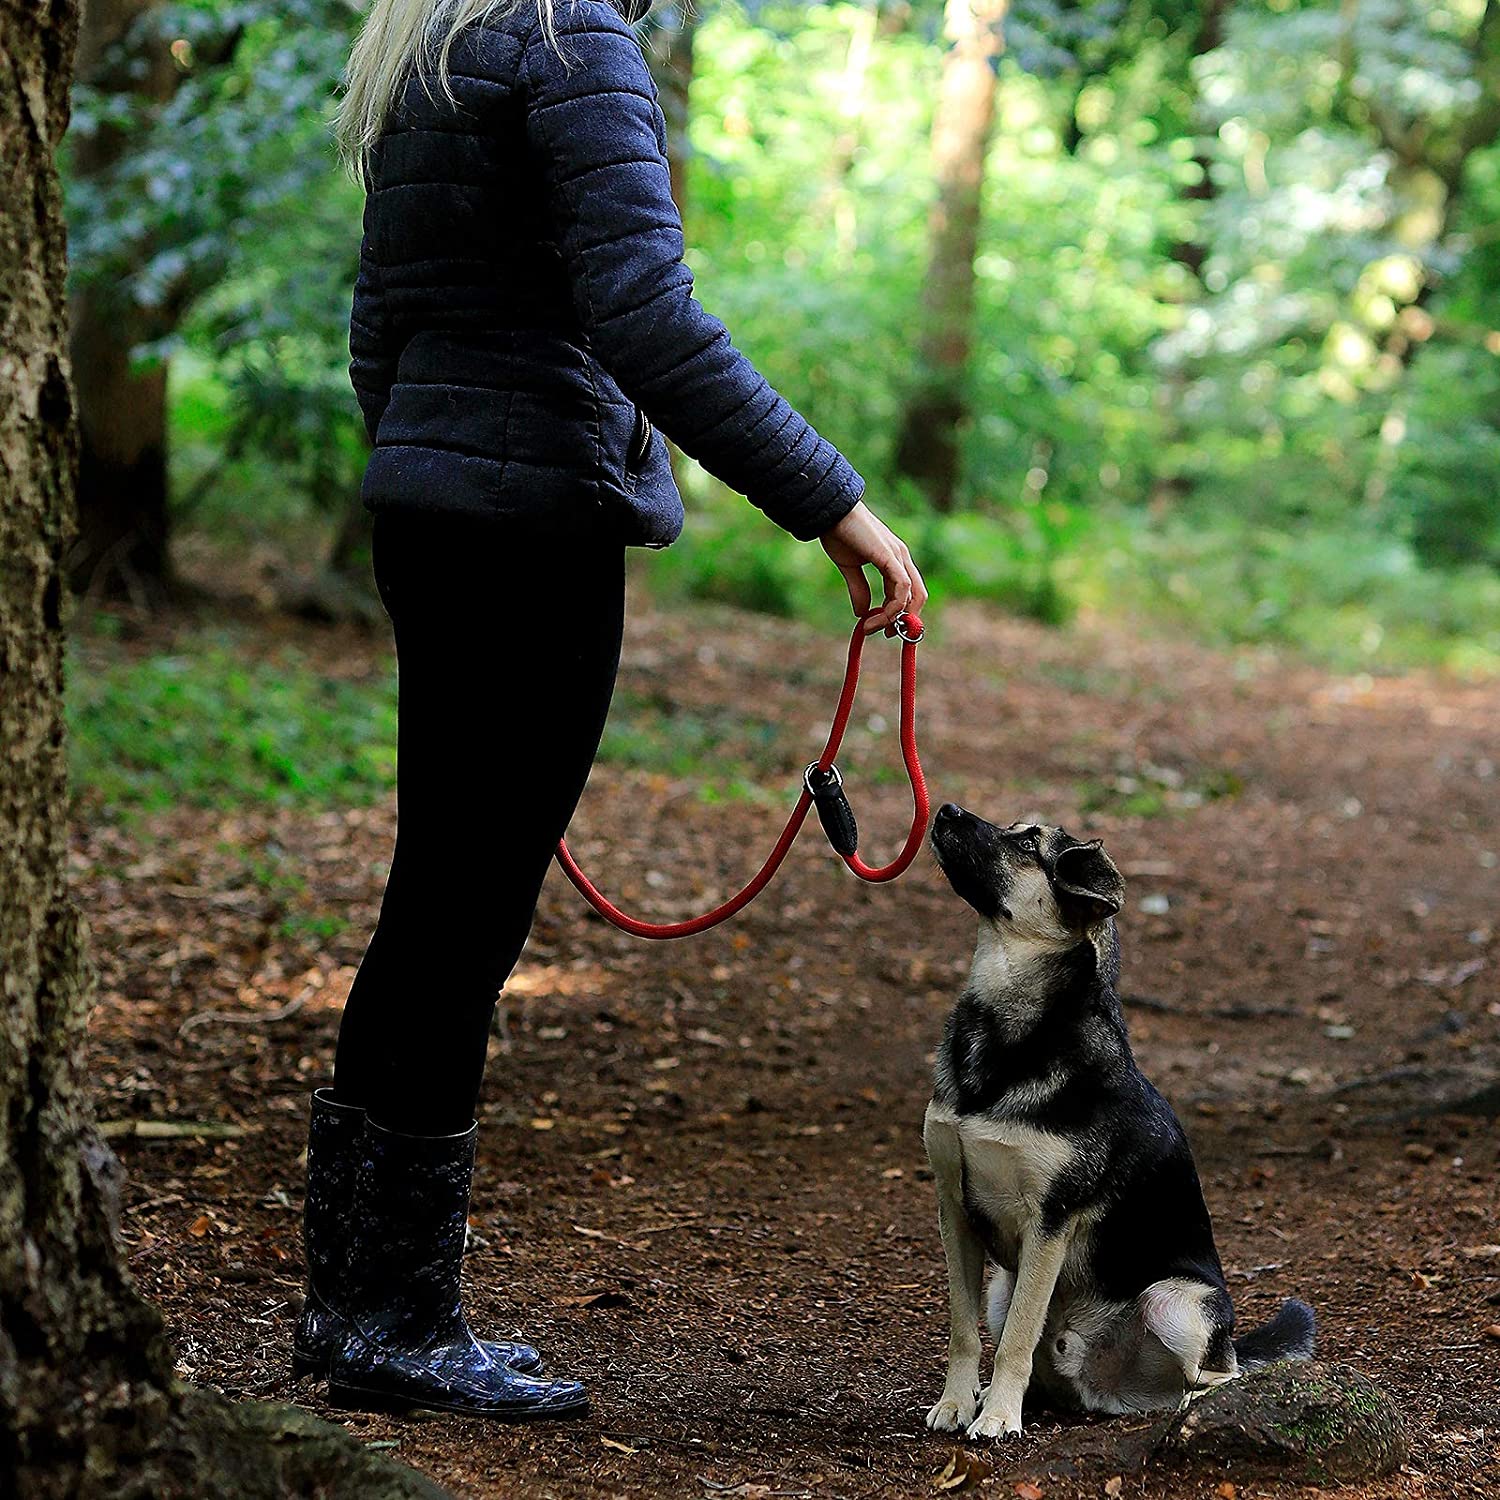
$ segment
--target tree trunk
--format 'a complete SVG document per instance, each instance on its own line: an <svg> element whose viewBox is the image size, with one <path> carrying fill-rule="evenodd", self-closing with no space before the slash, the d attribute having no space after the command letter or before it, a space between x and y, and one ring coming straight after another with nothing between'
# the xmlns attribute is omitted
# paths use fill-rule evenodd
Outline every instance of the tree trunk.
<svg viewBox="0 0 1500 1500"><path fill-rule="evenodd" d="M1189 471L1191 435L1183 418L1191 369L1186 357L1174 361L1159 382L1154 401L1161 422L1160 467L1153 475L1148 498L1150 509L1158 515L1172 510L1189 497L1196 482ZM1194 280L1186 285L1181 296L1171 298L1185 309L1201 302L1205 290L1203 269L1211 249L1205 234L1205 210L1218 194L1212 175L1213 159L1207 137L1199 134L1193 158L1198 174L1178 195L1194 209L1191 235L1171 245L1170 257L1189 271ZM1183 62L1182 86L1187 97L1190 122L1195 129L1202 126L1202 108L1194 70L1195 61L1223 45L1230 0L1207 0Z"/></svg>
<svg viewBox="0 0 1500 1500"><path fill-rule="evenodd" d="M694 41L700 18L698 10L686 0L677 0L651 12L648 31L649 63L657 84L667 128L667 153L672 193L680 214L686 217L688 209L686 173L691 150L688 137L690 114L690 93L694 75Z"/></svg>
<svg viewBox="0 0 1500 1500"><path fill-rule="evenodd" d="M116 287L96 284L78 289L73 297L71 350L82 442L78 479L79 532L67 561L72 586L150 604L158 602L170 589L167 452L167 364L133 367L132 350L167 331ZM177 86L178 72L165 43L144 49L121 45L136 22L161 4L161 0L86 0L78 46L79 78L112 92L126 92L146 100L165 100ZM108 126L78 141L72 168L81 179L108 173L131 148L130 132Z"/></svg>
<svg viewBox="0 0 1500 1500"><path fill-rule="evenodd" d="M18 84L0 91L0 158L6 165L4 201L15 208L0 217L0 307L4 310L5 390L0 406L0 463L9 481L0 521L0 841L0 967L5 995L0 1027L0 1332L0 1494L67 1493L58 1476L107 1462L109 1452L140 1442L165 1412L169 1362L155 1316L126 1284L111 1234L118 1196L114 1162L88 1122L79 1063L90 989L80 922L68 896L65 875L66 778L62 713L62 558L70 534L77 439L66 361L65 234L53 156L68 115L67 84L76 34L77 8L63 0L19 0L0 9L0 44Z"/></svg>
<svg viewBox="0 0 1500 1500"><path fill-rule="evenodd" d="M1384 502L1406 428L1406 376L1419 350L1436 328L1427 308L1441 278L1438 264L1465 191L1470 160L1500 139L1500 2L1487 0L1470 45L1477 95L1473 106L1454 131L1434 137L1421 127L1404 125L1373 98L1361 102L1369 122L1393 163L1388 184L1398 205L1390 226L1391 237L1415 259L1419 272L1415 285L1392 298L1400 308L1385 342L1383 357L1394 365L1393 394L1379 429L1380 441L1364 483L1364 503L1373 510ZM1342 66L1346 94L1356 67L1354 24L1358 9L1356 0L1345 0Z"/></svg>
<svg viewBox="0 0 1500 1500"><path fill-rule="evenodd" d="M896 469L919 482L935 509L952 510L959 476L959 443L970 416L966 388L974 319L975 271L985 159L995 112L998 58L1003 48L1002 27L1010 0L947 0L944 29L951 44L944 66L932 137L933 162L938 192L929 225L929 262L922 303L918 385L907 403L896 451Z"/></svg>
<svg viewBox="0 0 1500 1500"><path fill-rule="evenodd" d="M1187 58L1187 84L1194 114L1198 113L1197 88L1192 68L1198 59L1219 48L1223 43L1230 0L1206 0ZM1216 188L1212 176L1213 159L1205 139L1200 136L1193 158L1198 177L1181 191L1182 199L1195 205L1207 205L1216 197ZM1180 241L1172 247L1172 258L1187 267L1200 282L1209 247L1198 233L1189 240Z"/></svg>
<svg viewBox="0 0 1500 1500"><path fill-rule="evenodd" d="M865 134L869 71L879 24L878 0L862 0L851 25L838 106L843 123L831 154L831 209L839 265L847 271L852 265L858 242L857 199L849 184Z"/></svg>
<svg viewBox="0 0 1500 1500"><path fill-rule="evenodd" d="M692 0L674 0L674 4L661 6L650 13L648 37L648 61L657 84L666 123L668 165L672 195L685 225L690 214L687 175L691 151L689 136L691 88L694 76L694 42L701 14ZM676 445L668 441L668 457L677 483L683 483L683 457Z"/></svg>
<svg viewBox="0 0 1500 1500"><path fill-rule="evenodd" d="M0 50L9 71L0 99L0 350L0 468L7 480L0 512L0 1122L0 1495L27 1500L181 1500L219 1493L245 1500L299 1493L354 1498L440 1496L430 1482L369 1455L341 1430L279 1407L236 1407L175 1385L160 1322L128 1280L116 1241L119 1167L93 1128L83 1077L82 1051L91 990L82 925L67 890L65 827L67 792L63 712L63 554L72 534L78 433L66 354L66 239L54 156L65 125L78 15L75 0L10 0L0 8Z"/></svg>

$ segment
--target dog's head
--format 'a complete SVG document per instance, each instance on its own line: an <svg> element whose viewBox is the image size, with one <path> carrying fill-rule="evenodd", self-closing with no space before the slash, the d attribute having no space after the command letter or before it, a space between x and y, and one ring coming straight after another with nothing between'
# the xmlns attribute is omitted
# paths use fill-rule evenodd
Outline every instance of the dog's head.
<svg viewBox="0 0 1500 1500"><path fill-rule="evenodd" d="M1022 823L1000 828L951 803L939 809L930 838L939 863L954 890L987 921L1033 945L1064 951L1085 940L1123 908L1125 881L1098 840L1078 841L1059 828Z"/></svg>

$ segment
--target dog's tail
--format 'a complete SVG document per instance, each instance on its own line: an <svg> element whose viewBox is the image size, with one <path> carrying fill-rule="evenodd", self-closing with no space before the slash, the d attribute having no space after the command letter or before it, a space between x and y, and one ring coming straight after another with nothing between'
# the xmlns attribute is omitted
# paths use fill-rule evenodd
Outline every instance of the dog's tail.
<svg viewBox="0 0 1500 1500"><path fill-rule="evenodd" d="M1315 1339L1315 1317L1311 1307L1297 1299L1287 1299L1269 1322L1233 1340L1240 1369L1245 1370L1283 1360L1306 1360L1312 1356Z"/></svg>

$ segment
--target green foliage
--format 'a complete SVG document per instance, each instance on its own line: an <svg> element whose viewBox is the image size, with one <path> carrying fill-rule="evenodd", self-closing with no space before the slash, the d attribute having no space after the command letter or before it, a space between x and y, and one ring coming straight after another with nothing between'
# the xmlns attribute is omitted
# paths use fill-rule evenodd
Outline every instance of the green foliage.
<svg viewBox="0 0 1500 1500"><path fill-rule="evenodd" d="M1500 471L1500 362L1489 351L1450 347L1433 349L1415 369L1410 384L1408 413L1395 419L1404 422L1405 429L1385 511L1387 524L1408 528L1414 548L1424 563L1449 568L1478 563L1500 571L1500 511L1495 488Z"/></svg>
<svg viewBox="0 0 1500 1500"><path fill-rule="evenodd" d="M109 290L138 307L170 314L259 255L258 231L297 212L331 165L325 122L355 16L342 0L183 0L146 9L116 50L122 60L109 70L112 88L78 85L69 136L71 147L103 130L124 134L129 145L107 171L67 176L70 249L74 278ZM131 91L143 55L170 47L180 79L166 102Z"/></svg>
<svg viewBox="0 0 1500 1500"><path fill-rule="evenodd" d="M76 656L70 671L69 714L73 782L92 799L112 808L158 810L182 803L226 807L245 802L346 805L374 800L394 784L396 704L393 672L383 670L371 681L334 679L311 668L292 650L258 661L237 656L232 638L207 634L168 654L139 658L102 653L96 644Z"/></svg>
<svg viewBox="0 0 1500 1500"><path fill-rule="evenodd" d="M933 517L892 476L892 446L911 385L932 198L929 140L942 65L941 5L925 0L901 15L862 4L710 0L695 37L687 211L689 255L705 299L777 385L866 473L874 506L898 522L941 594L979 596L1048 622L1084 611L1122 611L1225 641L1275 641L1363 667L1436 660L1479 671L1494 663L1500 526L1500 26L1481 33L1482 0L1233 0L1218 47L1201 48L1204 7L1190 0L1013 0L985 182L960 515ZM245 543L337 509L357 485L365 445L346 375L346 319L357 246L358 190L335 172L327 126L331 96L357 14L344 0L190 0L154 16L189 47L184 84L165 107L80 90L75 132L124 127L136 140L116 171L70 184L76 274L163 312L156 352L174 355L173 477L196 522ZM835 580L816 550L787 545L739 503L695 479L689 535L646 569L656 588L783 614L840 615Z"/></svg>
<svg viewBox="0 0 1500 1500"><path fill-rule="evenodd" d="M189 475L179 465L180 491L208 487L224 466L252 453L315 506L336 509L358 482L364 438L347 382L347 320L361 193L336 168L329 129L334 91L358 13L342 0L181 0L146 9L116 49L121 61L104 74L117 87L77 86L69 154L101 132L119 132L129 144L104 170L66 172L72 278L112 302L144 335L136 355L143 363L192 352L226 387L216 401L226 418L214 454ZM132 92L141 56L170 46L178 76L167 101Z"/></svg>
<svg viewBox="0 0 1500 1500"><path fill-rule="evenodd" d="M928 617L940 629L944 601L972 597L1047 623L1061 623L1079 612L1228 645L1275 644L1342 668L1439 666L1465 674L1500 674L1500 571L1472 562L1439 570L1426 566L1413 545L1370 516L1308 517L1294 527L1265 523L1249 508L1237 515L1186 507L1160 518L1120 502L1082 507L1056 501L999 516L890 513L920 561L934 598ZM843 587L816 547L804 547L773 533L743 500L715 486L698 486L691 494L689 529L671 549L642 559L636 576L657 596L712 597L756 609L772 599L775 613L798 615L837 630L847 619Z"/></svg>
<svg viewBox="0 0 1500 1500"><path fill-rule="evenodd" d="M397 682L393 665L385 662L358 675L332 676L292 649L247 658L233 633L209 631L181 638L170 652L143 657L117 643L114 617L99 613L70 661L68 704L72 783L92 809L123 817L182 805L225 807L254 803L317 808L368 804L387 795L395 784ZM760 798L765 784L785 775L787 756L781 729L771 721L730 708L688 712L668 698L620 690L613 703L599 758L603 763L695 781L708 801Z"/></svg>
<svg viewBox="0 0 1500 1500"><path fill-rule="evenodd" d="M689 711L666 695L637 694L623 689L615 694L598 759L603 763L693 781L702 801L765 800L768 787L785 778L788 762L782 725L729 707ZM771 796L784 794L779 786Z"/></svg>

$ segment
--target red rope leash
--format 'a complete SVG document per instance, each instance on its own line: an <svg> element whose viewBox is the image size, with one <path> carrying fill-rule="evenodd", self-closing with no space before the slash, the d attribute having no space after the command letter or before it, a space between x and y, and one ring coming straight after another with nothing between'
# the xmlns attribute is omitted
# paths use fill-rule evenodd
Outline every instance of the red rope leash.
<svg viewBox="0 0 1500 1500"><path fill-rule="evenodd" d="M904 848L890 864L873 868L858 857L856 827L841 790L842 783L834 763L849 723L857 690L865 635L861 619L851 635L844 681L825 748L804 774L803 790L768 858L750 882L733 897L701 916L675 923L651 923L629 916L604 897L577 865L563 839L555 856L571 882L598 914L626 933L649 939L669 939L695 935L722 923L742 910L769 884L786 857L817 797L832 809L823 821L834 845L850 869L862 880L874 883L893 881L908 869L923 844L929 815L929 794L919 759L915 727L916 654L924 632L920 619L910 614L901 616L897 629L902 641L899 732L902 756L913 793L913 820Z"/></svg>

